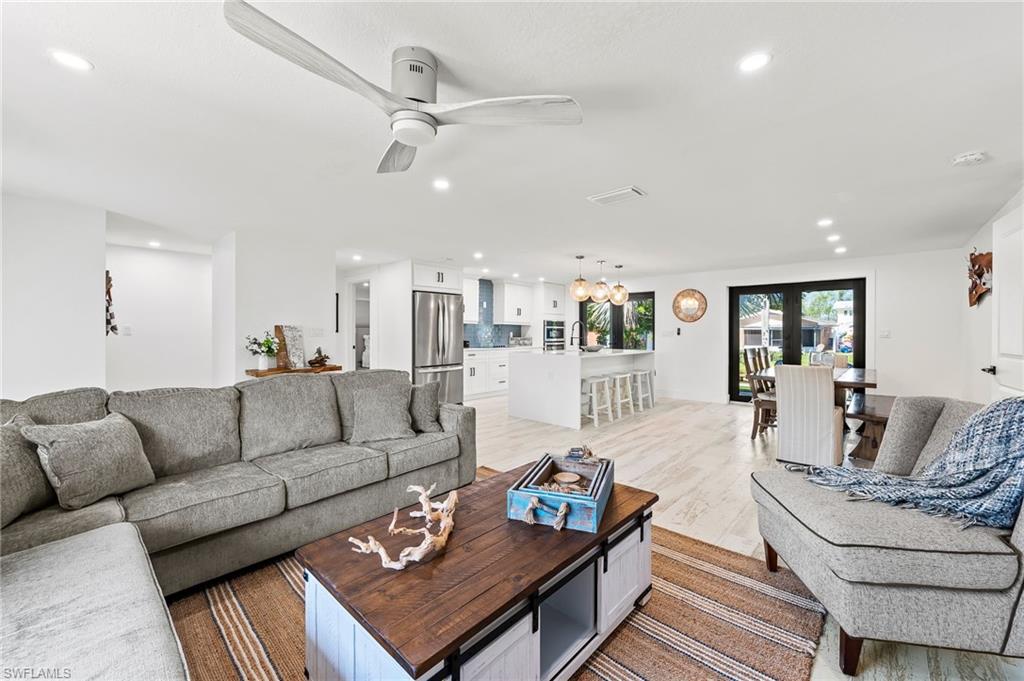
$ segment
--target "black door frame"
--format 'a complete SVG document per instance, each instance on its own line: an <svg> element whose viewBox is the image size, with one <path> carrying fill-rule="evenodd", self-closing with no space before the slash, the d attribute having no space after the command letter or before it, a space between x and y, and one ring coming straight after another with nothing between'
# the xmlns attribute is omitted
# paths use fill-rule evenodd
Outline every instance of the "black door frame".
<svg viewBox="0 0 1024 681"><path fill-rule="evenodd" d="M853 289L854 339L854 353L853 368L864 368L867 351L866 342L866 278L853 278L849 279L824 280L760 285L729 287L729 359L728 390L731 401L750 402L750 396L739 393L739 299L740 295L778 293L783 294L783 364L800 364L802 357L801 334L802 304L802 293L808 291L846 289Z"/></svg>
<svg viewBox="0 0 1024 681"><path fill-rule="evenodd" d="M623 305L615 305L610 303L610 328L609 332L611 349L623 349L624 343L624 320ZM588 299L579 303L578 310L578 315L582 328L582 336L581 345L583 345L587 335L587 305L593 302ZM642 292L630 293L630 300L641 299L650 299L653 303L656 299L654 290ZM652 321L652 348L656 343L656 313Z"/></svg>

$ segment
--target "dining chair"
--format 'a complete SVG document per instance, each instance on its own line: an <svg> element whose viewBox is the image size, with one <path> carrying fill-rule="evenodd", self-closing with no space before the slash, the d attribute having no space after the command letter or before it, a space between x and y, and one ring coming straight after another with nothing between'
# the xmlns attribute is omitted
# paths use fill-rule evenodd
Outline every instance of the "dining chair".
<svg viewBox="0 0 1024 681"><path fill-rule="evenodd" d="M753 421L751 433L751 439L755 439L759 434L776 425L776 408L775 393L766 382L753 378L755 374L767 365L762 365L759 348L746 348L743 355L748 384L750 388L753 411Z"/></svg>
<svg viewBox="0 0 1024 681"><path fill-rule="evenodd" d="M833 353L833 368L839 368L844 369L849 367L849 355L844 353Z"/></svg>
<svg viewBox="0 0 1024 681"><path fill-rule="evenodd" d="M767 368L771 366L771 360L770 355L769 348L765 346L761 346L757 348L761 365L761 368Z"/></svg>
<svg viewBox="0 0 1024 681"><path fill-rule="evenodd" d="M835 392L832 368L827 366L811 366L779 365L775 368L778 430L779 434L777 459L786 462L817 466L840 465L843 458L843 408L835 404Z"/></svg>

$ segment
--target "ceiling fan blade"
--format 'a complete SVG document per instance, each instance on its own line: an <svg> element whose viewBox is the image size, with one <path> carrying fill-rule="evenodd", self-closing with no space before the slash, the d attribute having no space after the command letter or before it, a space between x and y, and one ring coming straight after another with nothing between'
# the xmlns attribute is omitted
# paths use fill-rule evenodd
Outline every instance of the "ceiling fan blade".
<svg viewBox="0 0 1024 681"><path fill-rule="evenodd" d="M454 104L444 104L422 103L418 105L419 110L434 117L439 125L460 124L491 125L573 125L582 123L582 111L579 105L573 98L565 96L533 95L529 96L494 98Z"/></svg>
<svg viewBox="0 0 1024 681"><path fill-rule="evenodd" d="M361 95L375 104L389 115L399 110L410 109L415 110L416 103L393 94L366 80L322 50L242 0L224 0L224 15L229 26L242 35L293 63Z"/></svg>
<svg viewBox="0 0 1024 681"><path fill-rule="evenodd" d="M379 163L377 173L403 172L411 166L416 154L416 147L405 145L397 140L393 140L386 150Z"/></svg>

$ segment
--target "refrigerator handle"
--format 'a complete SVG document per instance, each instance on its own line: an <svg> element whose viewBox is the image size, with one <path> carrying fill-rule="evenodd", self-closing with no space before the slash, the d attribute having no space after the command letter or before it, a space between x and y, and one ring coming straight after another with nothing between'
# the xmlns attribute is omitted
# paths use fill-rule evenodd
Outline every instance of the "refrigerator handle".
<svg viewBox="0 0 1024 681"><path fill-rule="evenodd" d="M441 325L441 357L444 362L447 350L447 306L442 300L440 307L441 313L440 317Z"/></svg>
<svg viewBox="0 0 1024 681"><path fill-rule="evenodd" d="M443 328L441 316L443 313L439 306L436 317L436 324L435 335L437 343L438 352L443 356L443 335L442 328Z"/></svg>

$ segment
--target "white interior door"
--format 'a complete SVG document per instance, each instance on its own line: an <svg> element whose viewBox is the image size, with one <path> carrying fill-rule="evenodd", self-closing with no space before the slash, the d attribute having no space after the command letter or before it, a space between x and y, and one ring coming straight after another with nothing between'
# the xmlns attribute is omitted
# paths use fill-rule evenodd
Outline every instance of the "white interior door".
<svg viewBox="0 0 1024 681"><path fill-rule="evenodd" d="M1011 396L1024 396L1024 209L1019 208L994 223L993 228L993 344L993 362L995 369L995 379L992 398L999 399Z"/></svg>

